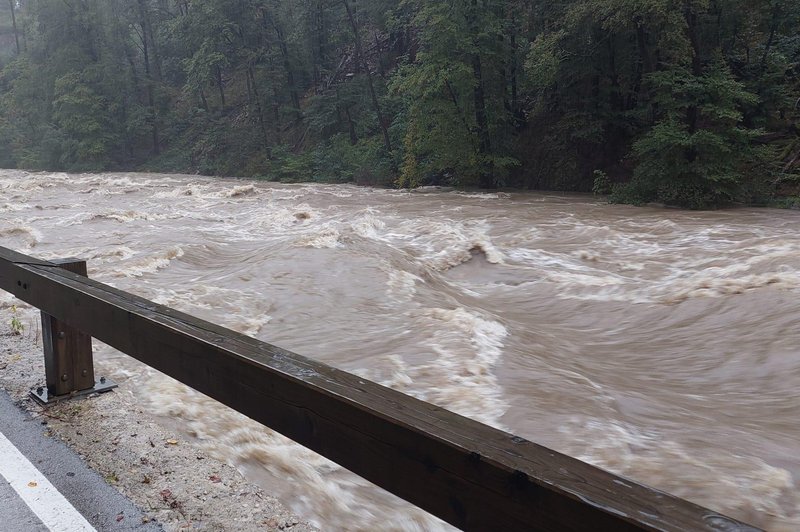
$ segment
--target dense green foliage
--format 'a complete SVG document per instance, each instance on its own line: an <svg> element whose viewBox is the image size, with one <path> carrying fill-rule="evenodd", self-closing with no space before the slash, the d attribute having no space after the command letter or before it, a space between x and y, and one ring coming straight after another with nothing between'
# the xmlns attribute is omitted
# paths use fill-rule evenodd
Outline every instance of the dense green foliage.
<svg viewBox="0 0 800 532"><path fill-rule="evenodd" d="M0 0L0 167L70 170L140 169L260 176L287 181L311 180L409 186L432 183L488 187L502 186L610 192L612 200L638 203L655 201L697 208L740 201L760 201L782 190L796 193L800 142L797 126L800 91L800 0L413 0L4 0Z"/></svg>

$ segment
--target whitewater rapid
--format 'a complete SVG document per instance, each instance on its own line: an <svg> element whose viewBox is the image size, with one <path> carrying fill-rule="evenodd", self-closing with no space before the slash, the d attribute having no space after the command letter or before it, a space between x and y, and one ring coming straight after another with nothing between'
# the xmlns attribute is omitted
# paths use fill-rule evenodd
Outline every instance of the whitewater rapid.
<svg viewBox="0 0 800 532"><path fill-rule="evenodd" d="M731 515L774 530L800 529L800 407L800 214L788 211L744 209L701 213L607 205L591 197L516 193L469 193L431 189L414 192L331 185L282 185L253 181L152 174L68 174L0 171L0 245L46 259L73 256L88 260L90 277L362 376ZM311 452L124 355L96 343L98 367L117 380L135 384L144 407L218 457L233 464L325 529L374 530L435 530L448 526ZM0 294L0 308L18 304L7 294ZM22 306L23 317L33 325L36 313Z"/></svg>

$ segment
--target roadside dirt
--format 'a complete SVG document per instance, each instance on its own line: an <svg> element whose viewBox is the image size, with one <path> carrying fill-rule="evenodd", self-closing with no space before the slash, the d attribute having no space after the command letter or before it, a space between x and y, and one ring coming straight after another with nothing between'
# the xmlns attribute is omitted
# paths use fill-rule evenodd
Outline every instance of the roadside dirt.
<svg viewBox="0 0 800 532"><path fill-rule="evenodd" d="M273 530L310 531L317 529L294 514L278 501L244 479L236 469L211 457L167 428L160 426L154 418L136 404L124 380L114 392L44 407L29 397L29 390L44 385L44 363L41 345L37 333L26 330L17 335L11 328L12 313L5 309L0 312L0 387L7 391L20 406L41 422L48 435L64 441L111 484L143 510L147 519L158 521L166 531L200 530L227 531Z"/></svg>

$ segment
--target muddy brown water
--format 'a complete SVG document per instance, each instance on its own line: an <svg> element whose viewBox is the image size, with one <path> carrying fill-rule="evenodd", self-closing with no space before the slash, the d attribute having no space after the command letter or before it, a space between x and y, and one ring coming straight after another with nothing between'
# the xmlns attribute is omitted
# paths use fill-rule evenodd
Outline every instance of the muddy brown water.
<svg viewBox="0 0 800 532"><path fill-rule="evenodd" d="M406 192L337 185L283 185L192 176L145 174L65 174L0 171L0 245L43 258L78 256L88 260L91 277L346 370L731 515L774 530L800 529L800 252L800 214L792 211L752 209L694 212L606 205L590 197L517 193L477 194L436 190ZM143 405L217 456L233 464L325 529L441 530L447 526L320 457L117 352L98 344L98 365L105 374L135 383ZM21 308L22 315L35 327L34 310ZM10 307L15 301L3 292L0 305Z"/></svg>

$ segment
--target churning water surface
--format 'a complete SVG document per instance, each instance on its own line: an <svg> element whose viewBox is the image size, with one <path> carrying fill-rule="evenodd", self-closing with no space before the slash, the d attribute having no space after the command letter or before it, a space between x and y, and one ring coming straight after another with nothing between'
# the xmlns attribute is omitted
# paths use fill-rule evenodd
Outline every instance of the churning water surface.
<svg viewBox="0 0 800 532"><path fill-rule="evenodd" d="M800 297L800 214L791 211L743 209L694 212L606 205L590 197L517 193L476 194L434 190L413 192L327 185L281 185L249 181L152 174L65 174L0 171L0 244L41 258L80 257L88 260L90 277L362 376L757 525L777 530L800 529ZM118 380L132 380L143 404L216 456L231 463L324 529L443 529L447 526L313 453L118 352L97 343L100 370ZM0 306L9 307L15 300L3 293Z"/></svg>

